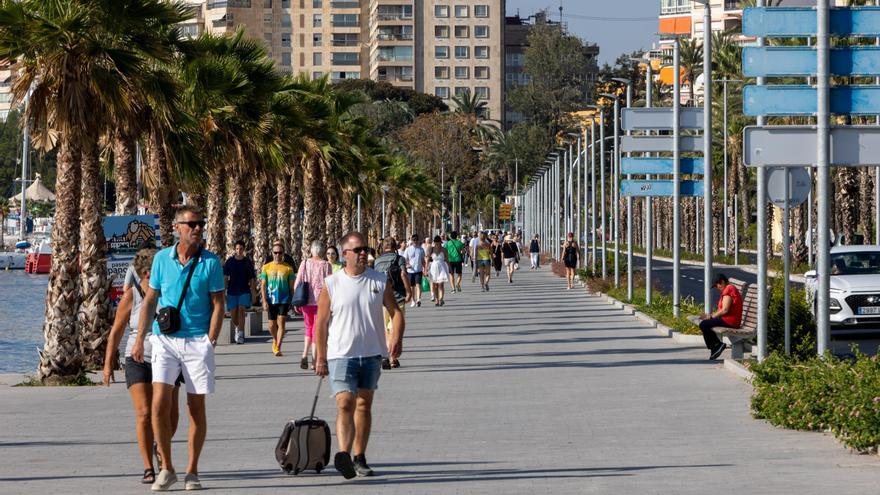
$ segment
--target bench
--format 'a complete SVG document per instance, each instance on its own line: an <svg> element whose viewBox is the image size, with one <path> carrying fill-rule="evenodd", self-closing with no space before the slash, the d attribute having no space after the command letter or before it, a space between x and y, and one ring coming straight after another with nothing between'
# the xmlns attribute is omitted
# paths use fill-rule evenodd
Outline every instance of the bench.
<svg viewBox="0 0 880 495"><path fill-rule="evenodd" d="M734 359L743 359L745 350L745 344L757 334L757 310L758 306L757 295L757 283L747 283L733 278L728 281L739 290L743 298L743 310L741 328L713 327L712 330L721 336L723 341L731 346L731 357ZM699 316L692 316L687 318L696 325L699 325Z"/></svg>
<svg viewBox="0 0 880 495"><path fill-rule="evenodd" d="M263 329L263 313L261 308L253 307L246 310L245 317L245 337L260 337L267 336L270 334ZM218 345L234 344L234 326L231 318L226 317L227 324L223 325L217 340Z"/></svg>

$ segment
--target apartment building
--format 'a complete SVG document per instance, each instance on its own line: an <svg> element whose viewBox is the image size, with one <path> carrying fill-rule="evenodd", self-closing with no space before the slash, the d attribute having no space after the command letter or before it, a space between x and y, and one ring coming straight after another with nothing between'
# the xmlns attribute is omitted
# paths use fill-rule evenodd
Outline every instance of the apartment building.
<svg viewBox="0 0 880 495"><path fill-rule="evenodd" d="M453 96L468 92L479 95L488 102L487 118L503 119L503 40L504 0L186 0L197 7L197 18L184 26L184 33L194 35L200 32L229 33L243 27L247 36L263 40L280 70L289 73L305 73L314 79L328 74L333 82L349 79L367 78L439 96L451 104Z"/></svg>
<svg viewBox="0 0 880 495"><path fill-rule="evenodd" d="M11 64L0 62L0 122L4 122L7 118L9 113L12 109L12 101L11 86L13 81L14 73L11 68Z"/></svg>

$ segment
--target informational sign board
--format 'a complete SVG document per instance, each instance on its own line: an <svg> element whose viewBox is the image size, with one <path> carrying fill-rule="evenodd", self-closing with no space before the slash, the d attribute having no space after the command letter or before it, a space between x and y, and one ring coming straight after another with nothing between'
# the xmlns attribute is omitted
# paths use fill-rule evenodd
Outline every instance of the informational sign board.
<svg viewBox="0 0 880 495"><path fill-rule="evenodd" d="M816 160L816 129L811 126L775 126L769 127L749 126L744 129L743 149L744 147L743 162L746 166L794 166L799 167L814 164ZM835 166L863 166L880 164L880 126L835 126L830 131L831 164Z"/></svg>
<svg viewBox="0 0 880 495"><path fill-rule="evenodd" d="M656 107L650 108L635 107L622 109L622 128L628 131L651 130L672 130L674 126L673 109L669 107ZM704 113L702 107L686 107L680 108L679 121L680 129L701 130L704 124Z"/></svg>
<svg viewBox="0 0 880 495"><path fill-rule="evenodd" d="M510 220L512 211L512 204L506 203L501 203L499 211L499 220Z"/></svg>
<svg viewBox="0 0 880 495"><path fill-rule="evenodd" d="M813 116L817 111L817 93L815 87L806 85L790 85L756 86L752 85L744 87L743 98L743 111L745 115L754 116L764 115L769 116ZM843 86L830 88L830 113L840 115L873 115L880 114L880 86Z"/></svg>
<svg viewBox="0 0 880 495"><path fill-rule="evenodd" d="M773 168L768 175L767 182L767 197L772 203L781 208L786 207L786 191L787 193L787 204L790 209L798 206L808 199L812 183L810 175L805 168Z"/></svg>
<svg viewBox="0 0 880 495"><path fill-rule="evenodd" d="M621 152L672 152L674 144L673 136L668 135L652 136L621 136ZM703 152L703 136L688 135L679 137L679 148L681 152Z"/></svg>
<svg viewBox="0 0 880 495"><path fill-rule="evenodd" d="M771 77L799 77L815 76L817 72L817 62L816 49L809 47L743 47L743 74L748 77L758 77L762 76ZM849 76L872 75L880 73L880 47L872 46L863 46L859 47L843 47L831 49L830 65L831 75L838 76Z"/></svg>
<svg viewBox="0 0 880 495"><path fill-rule="evenodd" d="M621 160L621 174L626 175L670 175L674 173L674 162L672 158L643 157L623 157ZM703 175L704 171L704 160L701 156L697 158L680 158L680 174Z"/></svg>
<svg viewBox="0 0 880 495"><path fill-rule="evenodd" d="M644 197L673 197L674 182L671 180L623 180L621 183L621 196ZM703 181L699 180L683 180L680 186L680 195L683 197L702 197L704 194Z"/></svg>
<svg viewBox="0 0 880 495"><path fill-rule="evenodd" d="M139 248L146 244L161 247L158 217L154 215L130 215L128 216L106 216L103 220L103 226L107 247L108 277L111 281L111 300L114 308L118 303L121 296L125 273Z"/></svg>

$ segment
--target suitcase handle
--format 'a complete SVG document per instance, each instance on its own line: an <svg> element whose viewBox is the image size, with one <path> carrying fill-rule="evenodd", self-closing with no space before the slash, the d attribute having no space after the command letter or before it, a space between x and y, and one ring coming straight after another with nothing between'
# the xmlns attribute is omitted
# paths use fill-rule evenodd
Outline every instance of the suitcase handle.
<svg viewBox="0 0 880 495"><path fill-rule="evenodd" d="M314 416L318 400L321 387L324 377L325 376L321 376L319 380L317 388L312 407L309 419L314 419Z"/></svg>

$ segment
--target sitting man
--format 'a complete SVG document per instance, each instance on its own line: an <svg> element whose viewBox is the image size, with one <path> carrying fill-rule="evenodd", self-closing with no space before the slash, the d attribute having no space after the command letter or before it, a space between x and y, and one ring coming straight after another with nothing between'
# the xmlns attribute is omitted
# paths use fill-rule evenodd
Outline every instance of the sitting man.
<svg viewBox="0 0 880 495"><path fill-rule="evenodd" d="M702 331L705 343L710 352L710 361L718 358L726 347L712 329L714 327L740 328L742 322L743 304L742 295L734 285L730 284L728 278L723 274L717 274L713 286L722 292L718 305L718 309L710 314L702 314L699 318L699 327Z"/></svg>

